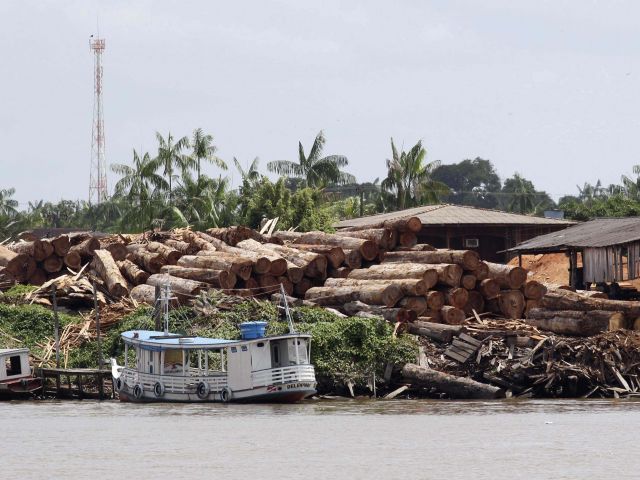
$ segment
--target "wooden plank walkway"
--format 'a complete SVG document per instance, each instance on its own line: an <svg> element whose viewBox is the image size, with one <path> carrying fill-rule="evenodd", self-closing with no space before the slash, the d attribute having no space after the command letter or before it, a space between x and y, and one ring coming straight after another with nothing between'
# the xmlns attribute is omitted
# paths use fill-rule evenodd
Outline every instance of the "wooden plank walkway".
<svg viewBox="0 0 640 480"><path fill-rule="evenodd" d="M80 399L87 398L104 400L102 399L113 398L113 389L111 371L110 369L101 370L97 369L79 368L72 369L56 368L41 368L37 370L37 374L43 378L43 395L53 395L57 398L75 398Z"/></svg>

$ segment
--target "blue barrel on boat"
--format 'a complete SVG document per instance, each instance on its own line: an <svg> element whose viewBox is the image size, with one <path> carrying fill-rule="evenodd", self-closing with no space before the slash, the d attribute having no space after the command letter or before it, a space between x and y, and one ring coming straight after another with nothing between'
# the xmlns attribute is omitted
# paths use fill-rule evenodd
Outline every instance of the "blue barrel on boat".
<svg viewBox="0 0 640 480"><path fill-rule="evenodd" d="M263 321L253 321L249 322L244 322L240 324L241 335L243 340L249 340L261 338L265 336L265 331L267 326L267 322Z"/></svg>

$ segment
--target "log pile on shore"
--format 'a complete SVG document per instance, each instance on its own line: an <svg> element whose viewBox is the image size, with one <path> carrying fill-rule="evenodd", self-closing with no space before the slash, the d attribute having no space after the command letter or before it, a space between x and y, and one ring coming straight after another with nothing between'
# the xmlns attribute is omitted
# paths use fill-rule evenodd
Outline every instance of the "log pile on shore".
<svg viewBox="0 0 640 480"><path fill-rule="evenodd" d="M421 337L428 366L408 366L398 373L406 382L453 395L474 391L473 398L492 398L510 392L520 395L559 395L570 391L616 395L640 389L633 377L638 362L630 350L610 349L623 336L620 329L640 330L640 302L616 301L591 294L553 288L528 279L528 272L521 267L483 261L475 251L439 249L418 242L419 219L409 218L377 225L373 228L332 233L280 231L267 236L245 227L214 228L202 233L188 229L132 235L95 236L87 233L64 235L51 239L22 241L0 247L0 288L12 283L40 284L38 303L48 303L52 284L58 284L58 303L69 308L91 308L93 304L92 286L86 274L99 285L98 303L102 305L130 298L136 303L154 304L158 288L169 284L176 303L187 304L211 288L231 296L279 298L281 285L290 301L327 308L344 315L382 318L394 325L394 332L404 332ZM490 390L450 378L446 375L472 378L476 382L493 385ZM597 371L596 360L604 362Z"/></svg>

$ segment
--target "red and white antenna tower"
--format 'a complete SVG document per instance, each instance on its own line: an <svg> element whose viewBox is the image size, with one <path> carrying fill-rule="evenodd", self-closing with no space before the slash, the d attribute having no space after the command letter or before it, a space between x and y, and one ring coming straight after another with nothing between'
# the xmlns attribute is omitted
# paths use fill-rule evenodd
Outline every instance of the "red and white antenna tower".
<svg viewBox="0 0 640 480"><path fill-rule="evenodd" d="M89 188L89 204L98 204L106 200L108 195L106 170L105 151L105 141L103 112L102 89L102 77L103 73L102 64L102 54L105 48L105 39L94 38L92 34L90 42L90 48L94 55L94 96L93 113L92 136L90 181Z"/></svg>

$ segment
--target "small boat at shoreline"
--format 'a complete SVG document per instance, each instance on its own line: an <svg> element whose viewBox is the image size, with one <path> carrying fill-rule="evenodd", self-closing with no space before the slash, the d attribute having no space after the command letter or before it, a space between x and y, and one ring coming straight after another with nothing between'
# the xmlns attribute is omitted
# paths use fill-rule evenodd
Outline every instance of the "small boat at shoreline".
<svg viewBox="0 0 640 480"><path fill-rule="evenodd" d="M231 340L170 334L165 327L165 332L142 330L127 331L121 335L125 345L124 365L120 366L112 359L112 372L115 388L121 401L142 402L258 402L289 403L299 401L315 393L316 381L314 367L310 363L310 335L294 333L264 337L266 322L248 322L241 324L242 340Z"/></svg>
<svg viewBox="0 0 640 480"><path fill-rule="evenodd" d="M0 349L0 399L5 400L30 398L36 394L42 389L43 383L42 378L36 377L29 363L29 350L26 348L15 348L13 349Z"/></svg>

